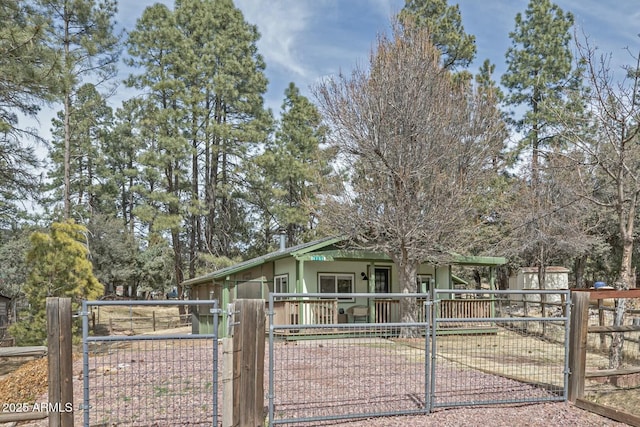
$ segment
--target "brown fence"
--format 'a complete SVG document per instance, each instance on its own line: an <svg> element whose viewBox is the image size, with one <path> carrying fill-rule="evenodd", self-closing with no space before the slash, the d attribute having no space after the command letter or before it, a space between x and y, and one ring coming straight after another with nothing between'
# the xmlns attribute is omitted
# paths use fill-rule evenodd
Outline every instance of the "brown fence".
<svg viewBox="0 0 640 427"><path fill-rule="evenodd" d="M595 348L589 345L589 335L598 335L618 333L640 332L640 325L636 323L606 326L603 320L603 300L615 301L621 299L635 299L640 298L640 289L624 290L574 291L572 295L573 306L571 320L571 330L569 358L569 367L570 373L569 382L568 399L573 402L579 407L631 425L640 425L640 416L599 404L585 399L585 384L588 379L603 378L617 382L626 383L621 379L630 376L640 374L640 367L623 367L608 369L595 369L590 363L589 355ZM598 325L590 324L590 306L598 308Z"/></svg>

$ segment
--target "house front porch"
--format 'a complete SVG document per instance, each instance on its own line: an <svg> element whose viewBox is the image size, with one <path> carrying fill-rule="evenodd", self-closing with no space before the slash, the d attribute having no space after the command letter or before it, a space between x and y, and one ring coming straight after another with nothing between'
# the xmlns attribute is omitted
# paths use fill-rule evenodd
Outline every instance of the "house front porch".
<svg viewBox="0 0 640 427"><path fill-rule="evenodd" d="M344 298L328 298L313 296L288 295L281 297L276 294L272 300L273 308L273 325L281 326L312 325L319 327L297 329L293 328L279 329L277 335L293 339L307 339L313 336L321 336L353 333L352 329L343 327L349 324L367 324L367 329L358 328L358 332L370 333L377 325L402 324L400 304L401 297L394 295L355 295L350 304L344 302ZM437 311L433 314L440 319L438 334L483 334L494 333L498 330L490 320L493 315L494 300L469 295L463 299L441 299L431 306ZM423 323L427 321L427 306L426 302L430 300L428 295L423 294L411 298L410 302L414 307L414 322ZM445 322L449 319L479 319L473 322ZM394 330L385 327L386 334Z"/></svg>

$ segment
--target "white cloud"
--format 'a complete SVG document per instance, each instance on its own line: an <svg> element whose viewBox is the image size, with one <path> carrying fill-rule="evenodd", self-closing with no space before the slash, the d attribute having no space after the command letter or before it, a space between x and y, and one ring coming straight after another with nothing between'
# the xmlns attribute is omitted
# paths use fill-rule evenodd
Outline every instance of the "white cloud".
<svg viewBox="0 0 640 427"><path fill-rule="evenodd" d="M299 42L306 29L310 19L313 15L312 7L315 2L272 0L268 4L253 0L236 0L236 5L243 13L246 21L257 26L261 36L258 45L259 51L265 58L268 66L278 66L301 77L308 77L309 71L300 59L301 44Z"/></svg>

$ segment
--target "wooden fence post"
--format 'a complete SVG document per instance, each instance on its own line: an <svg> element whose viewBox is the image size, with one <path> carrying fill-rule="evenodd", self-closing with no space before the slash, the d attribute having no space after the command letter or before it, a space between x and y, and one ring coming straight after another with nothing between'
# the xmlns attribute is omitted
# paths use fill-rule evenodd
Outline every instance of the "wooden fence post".
<svg viewBox="0 0 640 427"><path fill-rule="evenodd" d="M230 388L225 387L226 395L230 392L233 396L231 414L223 413L223 426L257 427L264 424L264 365L265 343L265 301L260 299L251 300L247 299L235 300L232 310L234 314L233 336L231 340L232 350L225 348L225 354L232 353L232 374L227 373L225 377L231 376L232 383ZM229 360L226 356L224 362ZM227 401L226 396L222 400Z"/></svg>
<svg viewBox="0 0 640 427"><path fill-rule="evenodd" d="M73 422L72 343L71 306L71 298L47 297L46 302L48 355L48 393L49 427L73 427Z"/></svg>
<svg viewBox="0 0 640 427"><path fill-rule="evenodd" d="M587 338L589 313L588 313L590 294L589 292L572 292L572 298L573 306L571 311L570 326L569 349L569 369L568 400L575 403L576 399L583 397L584 391Z"/></svg>

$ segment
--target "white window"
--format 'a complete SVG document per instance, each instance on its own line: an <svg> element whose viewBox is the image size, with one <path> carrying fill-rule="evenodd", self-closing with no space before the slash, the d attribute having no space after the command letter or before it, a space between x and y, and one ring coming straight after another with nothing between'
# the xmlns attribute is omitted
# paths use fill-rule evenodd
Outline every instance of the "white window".
<svg viewBox="0 0 640 427"><path fill-rule="evenodd" d="M355 274L343 273L319 273L318 275L319 293L353 293L355 277Z"/></svg>
<svg viewBox="0 0 640 427"><path fill-rule="evenodd" d="M288 274L283 274L285 275L279 275L274 277L274 292L277 293L288 293L289 291L289 287Z"/></svg>

